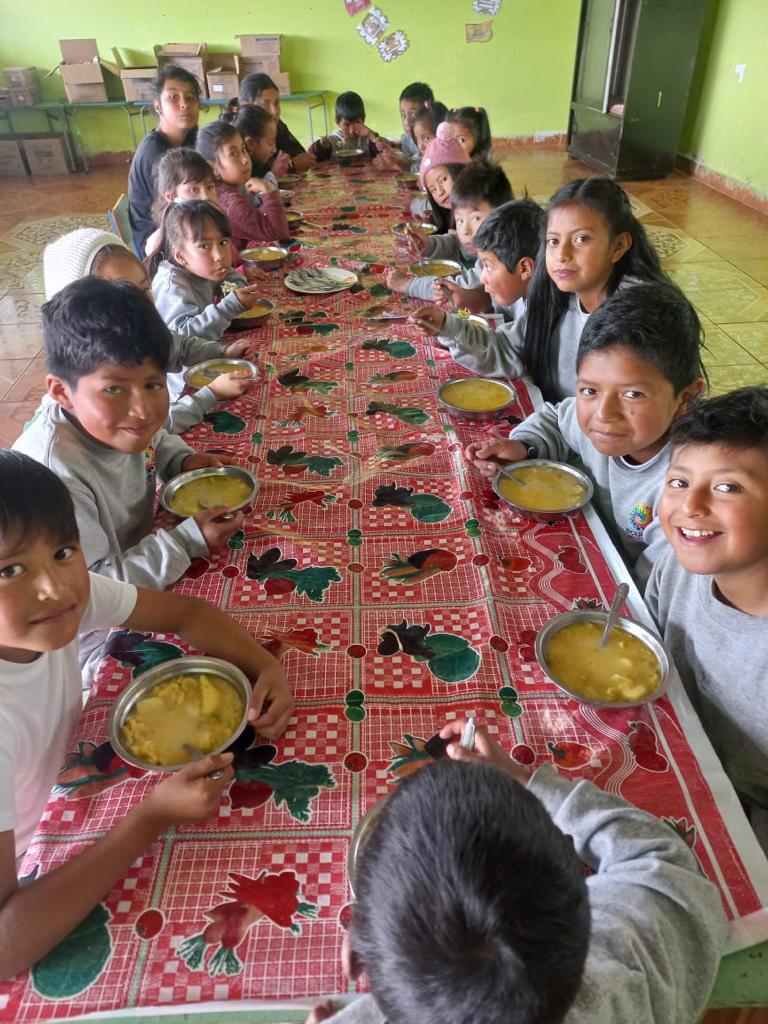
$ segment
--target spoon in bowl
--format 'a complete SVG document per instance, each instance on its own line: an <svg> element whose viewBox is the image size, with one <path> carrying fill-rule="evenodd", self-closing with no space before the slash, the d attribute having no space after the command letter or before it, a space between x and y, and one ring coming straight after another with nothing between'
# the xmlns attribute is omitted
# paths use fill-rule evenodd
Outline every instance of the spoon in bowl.
<svg viewBox="0 0 768 1024"><path fill-rule="evenodd" d="M599 647L604 648L610 633L615 626L620 614L621 607L626 600L629 590L629 585L626 583L621 583L617 587L609 612L605 627L599 642Z"/></svg>
<svg viewBox="0 0 768 1024"><path fill-rule="evenodd" d="M188 743L183 743L183 748L192 761L199 761L203 759L205 755L197 748ZM217 780L224 776L224 769L217 769L212 772L207 774L206 778L213 780Z"/></svg>

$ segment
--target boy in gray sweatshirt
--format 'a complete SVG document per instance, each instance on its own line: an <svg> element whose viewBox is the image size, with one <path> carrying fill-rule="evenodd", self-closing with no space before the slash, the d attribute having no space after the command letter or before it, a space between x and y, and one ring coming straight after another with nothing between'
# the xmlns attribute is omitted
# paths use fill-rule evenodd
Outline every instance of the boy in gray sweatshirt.
<svg viewBox="0 0 768 1024"><path fill-rule="evenodd" d="M628 563L633 567L649 541L646 532L654 517L669 459L668 433L674 420L684 413L692 399L704 389L700 357L701 326L696 313L684 295L674 285L648 284L620 290L604 301L590 317L580 341L576 363L578 378L576 397L545 405L510 432L509 439L469 444L465 458L486 476L496 476L502 463L537 458L566 462L574 452L594 483L594 502ZM647 580L648 565L637 565L639 577Z"/></svg>
<svg viewBox="0 0 768 1024"><path fill-rule="evenodd" d="M451 760L438 761L402 782L378 817L354 872L355 902L343 952L343 967L351 980L365 971L372 991L334 1015L332 1003L318 1005L307 1023L330 1019L336 1024L383 1024L392 1021L444 1024L448 1021L508 1024L536 1021L560 1024L693 1024L705 1006L714 981L726 934L726 921L718 889L703 876L694 855L668 824L583 780L572 782L561 777L552 765L543 765L529 779L479 727L473 752L462 750L458 741L465 722L451 722L442 731ZM584 878L584 864L594 872Z"/></svg>
<svg viewBox="0 0 768 1024"><path fill-rule="evenodd" d="M673 655L680 676L731 781L745 805L759 841L768 853L768 704L766 700L766 667L768 663L768 387L744 387L728 394L697 403L672 427L671 460L659 506L659 520L670 546L654 566L645 596Z"/></svg>
<svg viewBox="0 0 768 1024"><path fill-rule="evenodd" d="M163 482L184 471L231 462L229 458L197 453L182 440L164 429L169 401L165 377L170 351L170 336L155 309L133 285L86 277L67 286L42 308L48 394L13 447L49 467L64 481L73 498L82 549L90 572L159 590L180 579L193 558L221 548L242 523L242 513L222 522L222 508L207 510L171 529L151 532L156 482ZM89 675L105 636L97 634L81 642L81 654Z"/></svg>

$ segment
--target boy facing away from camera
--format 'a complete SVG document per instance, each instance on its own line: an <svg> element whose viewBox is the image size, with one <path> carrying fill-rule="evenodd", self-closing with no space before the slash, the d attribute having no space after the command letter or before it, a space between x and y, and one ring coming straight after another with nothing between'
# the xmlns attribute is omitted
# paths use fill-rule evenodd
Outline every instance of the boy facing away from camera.
<svg viewBox="0 0 768 1024"><path fill-rule="evenodd" d="M400 784L378 819L357 866L351 924L343 949L343 967L350 981L366 973L371 991L339 1012L327 1001L316 1008L307 1024L331 1018L337 1024L383 1024L404 1021L438 1024L694 1024L706 1004L725 939L726 922L718 890L702 874L694 854L666 823L585 781L566 781L551 764L542 765L529 779L479 727L473 753L459 746L463 721L442 728L451 760L430 764ZM594 871L585 879L584 864Z"/></svg>

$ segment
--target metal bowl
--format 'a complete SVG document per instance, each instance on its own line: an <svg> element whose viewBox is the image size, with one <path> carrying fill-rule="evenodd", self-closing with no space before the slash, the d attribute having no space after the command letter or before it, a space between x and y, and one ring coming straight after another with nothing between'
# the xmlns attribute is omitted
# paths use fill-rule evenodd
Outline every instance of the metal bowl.
<svg viewBox="0 0 768 1024"><path fill-rule="evenodd" d="M229 509L230 512L234 512L251 502L258 491L258 482L248 470L238 466L230 465L221 467L206 467L182 473L170 480L163 489L160 496L160 501L163 508L174 515L184 518L183 514L175 510L173 506L173 498L182 486L195 480L210 476L229 477L242 480L249 484L250 491L247 497L241 502Z"/></svg>
<svg viewBox="0 0 768 1024"><path fill-rule="evenodd" d="M417 188L419 183L419 175L411 172L402 172L396 176L396 180L399 185L409 188Z"/></svg>
<svg viewBox="0 0 768 1024"><path fill-rule="evenodd" d="M261 269L268 270L276 269L284 264L290 255L288 249L277 246L262 246L243 250L240 255L247 278L249 270Z"/></svg>
<svg viewBox="0 0 768 1024"><path fill-rule="evenodd" d="M334 154L338 160L342 161L355 159L366 155L366 151L358 147L343 147L335 150Z"/></svg>
<svg viewBox="0 0 768 1024"><path fill-rule="evenodd" d="M258 365L248 360L222 357L201 362L186 369L183 376L183 380L187 386L198 389L205 386L222 373L248 370L254 378L259 376ZM219 367L226 367L226 369L215 370ZM200 380L194 380L200 374ZM250 326L254 326L252 320ZM203 384L202 378L206 378Z"/></svg>
<svg viewBox="0 0 768 1024"><path fill-rule="evenodd" d="M294 228L301 224L304 218L303 212L301 211L291 209L285 211L285 217L289 227Z"/></svg>
<svg viewBox="0 0 768 1024"><path fill-rule="evenodd" d="M385 796L368 810L358 823L354 831L347 853L347 874L353 897L358 864L362 851L372 833L381 813L384 809L389 798Z"/></svg>
<svg viewBox="0 0 768 1024"><path fill-rule="evenodd" d="M452 415L468 420L478 422L487 422L495 419L517 400L516 393L512 387L502 381L490 378L466 377L456 377L445 381L438 390L437 395L439 403ZM448 401L445 397L445 391L452 385L464 380L477 381L487 381L505 390L508 399L501 405L492 409L484 410L467 410Z"/></svg>
<svg viewBox="0 0 768 1024"><path fill-rule="evenodd" d="M461 274L463 267L457 262L452 260L440 259L422 259L411 264L409 268L411 275L418 276L451 277Z"/></svg>
<svg viewBox="0 0 768 1024"><path fill-rule="evenodd" d="M409 221L396 224L392 227L392 231L396 238L402 241L408 241L408 236L405 229L410 229L418 233L419 232L426 235L431 235L437 232L437 227L433 224L428 222L414 221Z"/></svg>
<svg viewBox="0 0 768 1024"><path fill-rule="evenodd" d="M594 486L590 478L582 471L574 466L553 460L543 459L531 459L508 464L501 469L494 479L493 488L498 497L502 499L506 504L530 518L548 520L555 516L569 515L573 514L591 501L594 491ZM576 504L565 508L546 510L529 508L521 504L513 502L501 492L499 485L501 478L507 474L513 474L516 470L531 467L546 467L555 468L577 479L584 489L583 498Z"/></svg>
<svg viewBox="0 0 768 1024"><path fill-rule="evenodd" d="M233 318L232 325L240 326L246 329L254 328L266 322L276 307L274 302L266 298L259 298L257 306L252 309L247 310ZM258 312L258 308L266 307L266 311Z"/></svg>
<svg viewBox="0 0 768 1024"><path fill-rule="evenodd" d="M112 709L108 725L110 742L115 752L127 763L148 771L169 772L178 771L190 762L168 765L159 765L144 761L132 754L122 741L121 730L126 719L136 703L160 683L180 675L210 674L226 679L243 700L243 713L237 726L227 741L209 753L222 753L239 737L248 723L248 711L252 692L251 683L241 670L226 661L206 656L191 656L170 660L154 667L134 679L119 696Z"/></svg>
<svg viewBox="0 0 768 1024"><path fill-rule="evenodd" d="M301 175L294 173L288 173L281 175L277 179L279 189L290 189L300 180Z"/></svg>
<svg viewBox="0 0 768 1024"><path fill-rule="evenodd" d="M290 206L291 201L293 196L293 190L280 188L278 190L281 200L286 207Z"/></svg>
<svg viewBox="0 0 768 1024"><path fill-rule="evenodd" d="M535 653L538 664L553 683L565 693L583 703L605 708L627 708L654 701L666 692L670 684L672 676L672 662L670 654L660 639L649 628L633 619L621 617L617 620L617 625L633 636L638 638L655 656L659 664L660 681L656 689L645 697L635 701L623 702L600 701L589 698L570 688L562 682L553 674L548 665L545 652L549 642L556 633L567 626L581 622L595 622L604 626L608 616L608 611L597 609L584 609L558 614L547 622L538 632L535 642Z"/></svg>

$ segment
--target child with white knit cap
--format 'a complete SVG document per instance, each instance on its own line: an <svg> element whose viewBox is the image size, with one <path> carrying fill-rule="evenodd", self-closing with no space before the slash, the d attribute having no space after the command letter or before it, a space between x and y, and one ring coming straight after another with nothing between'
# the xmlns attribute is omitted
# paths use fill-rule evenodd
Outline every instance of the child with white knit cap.
<svg viewBox="0 0 768 1024"><path fill-rule="evenodd" d="M74 281L90 275L108 280L129 282L144 292L149 301L153 301L149 278L142 262L116 235L94 228L81 228L64 235L46 247L43 256L44 284L46 301ZM179 335L171 332L173 344L167 379L171 401L167 427L171 433L182 433L202 421L204 415L212 410L218 401L240 397L251 385L250 379L234 374L222 374L192 395L181 396L184 388L183 372L186 367L207 360L225 357L236 358L245 354L247 342L239 341L226 345L216 341Z"/></svg>

